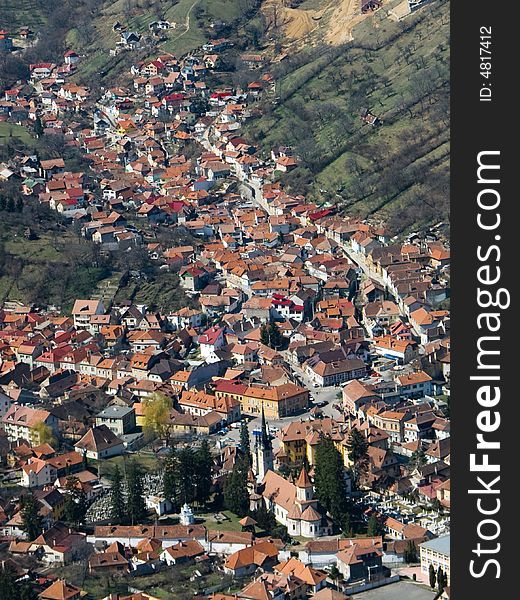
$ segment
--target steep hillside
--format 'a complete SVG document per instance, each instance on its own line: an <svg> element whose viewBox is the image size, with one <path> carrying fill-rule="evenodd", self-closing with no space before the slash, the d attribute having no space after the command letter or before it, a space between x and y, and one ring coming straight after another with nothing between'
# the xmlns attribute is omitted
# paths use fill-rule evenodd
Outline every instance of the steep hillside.
<svg viewBox="0 0 520 600"><path fill-rule="evenodd" d="M395 232L448 219L449 183L449 3L438 0L397 22L388 18L388 6L361 19L353 28L351 41L339 45L319 43L330 38L338 23L333 17L343 5L322 4L320 22L315 29L295 42L282 27L278 39L286 45L285 58L273 68L277 79L276 97L265 102L265 115L248 126L249 132L266 153L275 145L292 145L300 159L301 166L281 178L295 191L310 193L313 199L341 204L347 211L387 221ZM368 109L383 122L377 126L366 124L360 117L362 109ZM313 14L320 8L320 2L313 0Z"/></svg>
<svg viewBox="0 0 520 600"><path fill-rule="evenodd" d="M79 78L91 84L100 77L107 82L122 73L132 62L153 56L159 52L168 52L180 56L200 46L211 37L228 33L233 30L240 21L252 15L260 3L256 0L119 0L112 2L105 1L101 2L93 18L79 23L71 28L66 38L67 45L82 53L85 58L80 65ZM110 50L114 49L121 35L113 29L116 22L128 31L133 31L142 36L141 48L133 53L125 52L115 57L110 55ZM152 35L149 28L150 22L159 20L169 21L172 28L161 31L159 35Z"/></svg>
<svg viewBox="0 0 520 600"><path fill-rule="evenodd" d="M45 0L2 0L0 7L0 29L5 29L13 33L17 32L20 27L26 26L31 28L37 30L45 23L46 19L47 9Z"/></svg>

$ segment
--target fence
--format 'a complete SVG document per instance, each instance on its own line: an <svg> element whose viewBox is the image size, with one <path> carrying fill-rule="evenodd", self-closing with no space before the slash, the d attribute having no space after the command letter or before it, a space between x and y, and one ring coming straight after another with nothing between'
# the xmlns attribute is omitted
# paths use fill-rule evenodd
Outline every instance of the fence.
<svg viewBox="0 0 520 600"><path fill-rule="evenodd" d="M366 581L362 583L356 584L352 586L346 586L344 590L347 594L354 594L373 589L396 582L400 580L400 576L398 574L393 576L379 579L371 581Z"/></svg>

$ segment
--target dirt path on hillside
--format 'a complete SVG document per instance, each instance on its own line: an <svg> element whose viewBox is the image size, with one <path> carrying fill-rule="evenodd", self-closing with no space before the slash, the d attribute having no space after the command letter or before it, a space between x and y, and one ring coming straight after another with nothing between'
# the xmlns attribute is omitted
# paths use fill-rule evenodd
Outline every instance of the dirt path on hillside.
<svg viewBox="0 0 520 600"><path fill-rule="evenodd" d="M199 2L201 0L195 0L191 6L189 8L186 14L185 25L185 30L177 36L172 39L172 41L176 41L182 37L187 33L190 31L190 16L193 9Z"/></svg>

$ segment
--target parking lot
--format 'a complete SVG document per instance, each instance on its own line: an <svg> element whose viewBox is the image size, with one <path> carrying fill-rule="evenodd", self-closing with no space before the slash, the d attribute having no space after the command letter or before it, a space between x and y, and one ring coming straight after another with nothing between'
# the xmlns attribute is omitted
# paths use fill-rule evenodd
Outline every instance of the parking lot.
<svg viewBox="0 0 520 600"><path fill-rule="evenodd" d="M433 600L436 594L425 586L405 581L401 581L396 583L391 584L378 588L357 594L352 595L351 598L357 600Z"/></svg>

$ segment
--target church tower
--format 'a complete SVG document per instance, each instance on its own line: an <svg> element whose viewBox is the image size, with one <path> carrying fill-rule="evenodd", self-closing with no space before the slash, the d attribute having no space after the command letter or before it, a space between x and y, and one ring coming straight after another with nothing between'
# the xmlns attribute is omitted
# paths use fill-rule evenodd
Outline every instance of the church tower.
<svg viewBox="0 0 520 600"><path fill-rule="evenodd" d="M268 432L263 405L262 406L262 422L260 435L255 435L255 443L253 455L253 470L256 476L258 482L262 481L267 471L274 470L273 453L272 443Z"/></svg>
<svg viewBox="0 0 520 600"><path fill-rule="evenodd" d="M312 500L314 492L312 483L304 466L301 471L298 479L296 483L296 491L297 501L302 502L306 502Z"/></svg>

